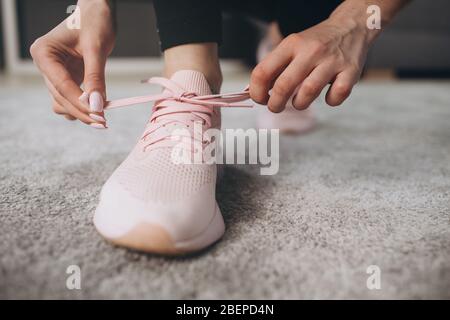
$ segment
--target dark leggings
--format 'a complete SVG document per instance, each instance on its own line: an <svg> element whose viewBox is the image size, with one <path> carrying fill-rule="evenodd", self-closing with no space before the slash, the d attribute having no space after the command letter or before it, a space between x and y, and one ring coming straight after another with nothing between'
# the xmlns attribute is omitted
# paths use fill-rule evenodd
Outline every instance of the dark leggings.
<svg viewBox="0 0 450 320"><path fill-rule="evenodd" d="M157 19L157 24L162 50L178 45L190 43L215 42L220 44L222 40L222 12L238 13L267 22L277 22L283 36L304 30L326 19L339 4L343 0L153 0Z"/></svg>

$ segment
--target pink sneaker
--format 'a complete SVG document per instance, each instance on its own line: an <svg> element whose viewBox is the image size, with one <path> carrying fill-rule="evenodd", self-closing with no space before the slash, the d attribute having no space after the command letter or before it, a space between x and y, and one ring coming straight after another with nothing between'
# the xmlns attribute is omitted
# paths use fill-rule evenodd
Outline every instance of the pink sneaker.
<svg viewBox="0 0 450 320"><path fill-rule="evenodd" d="M226 95L212 95L208 83L201 73L194 71L178 71L170 80L163 78L153 78L148 82L162 85L165 89L161 94L113 101L108 103L105 109L152 101L156 101L152 115L143 135L127 158L115 171L102 188L99 204L94 215L94 224L101 235L114 244L152 253L167 254L181 254L200 250L214 243L223 235L225 227L221 212L215 198L215 192L217 168L215 164L177 164L172 158L172 151L179 142L173 139L173 129L188 129L192 134L194 123L200 122L204 131L210 128L220 128L220 109L216 106L245 106L235 103L249 98L248 91ZM187 142L193 142L195 136L191 134ZM189 144L189 153L193 151Z"/></svg>
<svg viewBox="0 0 450 320"><path fill-rule="evenodd" d="M266 107L264 110L260 110L258 116L258 125L260 128L273 129L279 129L281 133L290 134L303 134L308 132L315 128L316 124L316 119L311 109L302 110L298 110L294 108L291 104L288 104L282 112L278 113L272 113Z"/></svg>

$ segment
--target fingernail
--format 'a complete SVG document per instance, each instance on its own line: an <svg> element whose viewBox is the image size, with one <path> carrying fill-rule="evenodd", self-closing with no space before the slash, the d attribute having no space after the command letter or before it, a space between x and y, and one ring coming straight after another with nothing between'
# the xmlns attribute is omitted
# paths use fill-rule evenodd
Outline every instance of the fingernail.
<svg viewBox="0 0 450 320"><path fill-rule="evenodd" d="M81 96L80 95L79 100L87 104L88 104L88 100L89 96L87 92L83 92Z"/></svg>
<svg viewBox="0 0 450 320"><path fill-rule="evenodd" d="M106 129L107 127L105 125L97 123L91 123L90 126L97 129Z"/></svg>
<svg viewBox="0 0 450 320"><path fill-rule="evenodd" d="M105 118L99 115L90 113L89 115L91 119L92 119L99 122L106 122Z"/></svg>
<svg viewBox="0 0 450 320"><path fill-rule="evenodd" d="M288 104L290 103L291 106L294 106L294 103L297 97L297 93L293 95L290 99L289 101L288 99Z"/></svg>
<svg viewBox="0 0 450 320"><path fill-rule="evenodd" d="M95 91L89 95L89 100L90 110L93 112L102 112L103 110L103 98L101 94L99 92Z"/></svg>

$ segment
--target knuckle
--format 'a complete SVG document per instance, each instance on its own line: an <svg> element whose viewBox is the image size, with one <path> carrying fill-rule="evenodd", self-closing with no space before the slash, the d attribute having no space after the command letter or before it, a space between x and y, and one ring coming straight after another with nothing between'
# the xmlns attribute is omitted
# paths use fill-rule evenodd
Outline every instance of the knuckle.
<svg viewBox="0 0 450 320"><path fill-rule="evenodd" d="M273 89L273 92L278 95L285 96L290 94L291 90L291 82L289 79L282 77L284 78L279 78L276 82Z"/></svg>
<svg viewBox="0 0 450 320"><path fill-rule="evenodd" d="M96 87L91 89L101 89L105 86L103 85L104 81L104 76L102 73L96 72L88 72L85 76L90 85L92 85ZM102 88L97 88L100 86Z"/></svg>
<svg viewBox="0 0 450 320"><path fill-rule="evenodd" d="M281 44L280 44L282 48L288 50L292 50L293 53L295 53L298 47L298 46L302 41L302 36L298 34L290 34L283 40Z"/></svg>
<svg viewBox="0 0 450 320"><path fill-rule="evenodd" d="M352 89L351 85L350 85L346 83L337 83L335 87L335 91L336 95L340 98L345 98L350 94Z"/></svg>
<svg viewBox="0 0 450 320"><path fill-rule="evenodd" d="M42 36L34 41L30 47L29 52L33 59L35 59L43 55L47 50L45 42L45 40Z"/></svg>
<svg viewBox="0 0 450 320"><path fill-rule="evenodd" d="M305 80L303 84L302 85L302 90L305 95L309 96L313 96L317 94L320 90L320 86L318 82L313 80Z"/></svg>
<svg viewBox="0 0 450 320"><path fill-rule="evenodd" d="M259 65L254 68L254 69L251 76L252 80L258 83L265 82L269 79L269 76L264 67L260 65Z"/></svg>
<svg viewBox="0 0 450 320"><path fill-rule="evenodd" d="M310 45L311 51L313 55L320 55L324 54L327 48L327 46L322 42L318 40L313 40Z"/></svg>
<svg viewBox="0 0 450 320"><path fill-rule="evenodd" d="M266 99L262 93L259 93L254 90L250 90L250 98L254 101L261 104L265 104L267 102Z"/></svg>
<svg viewBox="0 0 450 320"><path fill-rule="evenodd" d="M301 40L301 36L300 35L296 33L292 33L285 38L284 42L290 45L295 45Z"/></svg>

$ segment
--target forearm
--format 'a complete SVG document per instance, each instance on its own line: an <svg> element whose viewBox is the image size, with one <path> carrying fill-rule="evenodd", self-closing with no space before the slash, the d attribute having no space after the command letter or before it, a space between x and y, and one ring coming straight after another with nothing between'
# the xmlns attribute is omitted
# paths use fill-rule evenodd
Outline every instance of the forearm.
<svg viewBox="0 0 450 320"><path fill-rule="evenodd" d="M353 28L359 29L364 33L368 43L372 43L387 25L393 20L395 16L410 0L346 0L336 8L336 10L331 14L330 19L335 19L346 23ZM380 20L381 29L368 29L367 22L371 14L366 10L374 4L380 8Z"/></svg>
<svg viewBox="0 0 450 320"><path fill-rule="evenodd" d="M81 10L82 20L85 15L90 17L94 16L96 20L97 19L107 18L111 21L111 25L114 33L116 33L117 29L116 1L117 0L78 0L77 5Z"/></svg>

